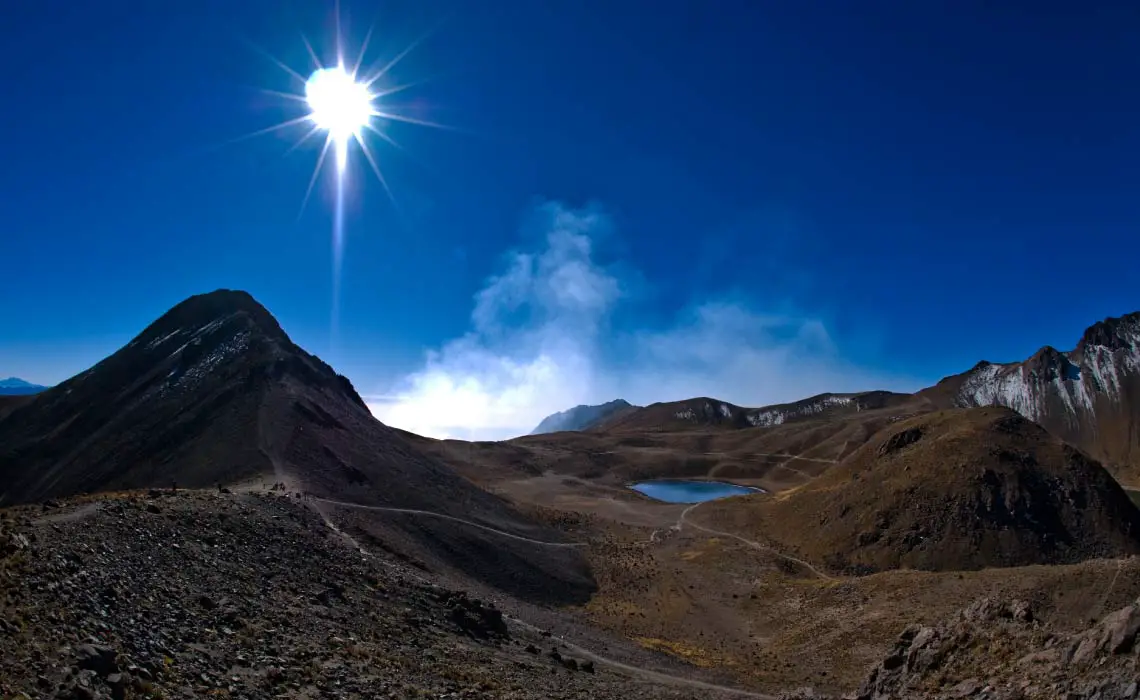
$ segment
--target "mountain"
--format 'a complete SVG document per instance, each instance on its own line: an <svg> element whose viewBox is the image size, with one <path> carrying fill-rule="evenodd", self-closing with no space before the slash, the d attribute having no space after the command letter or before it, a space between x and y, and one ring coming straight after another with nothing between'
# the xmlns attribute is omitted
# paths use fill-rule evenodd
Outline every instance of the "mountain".
<svg viewBox="0 0 1140 700"><path fill-rule="evenodd" d="M173 486L205 489L220 484L265 488L283 482L289 491L325 500L320 509L354 512L355 527L372 535L404 542L411 556L461 570L492 585L523 586L537 595L583 597L593 585L584 562L573 550L548 548L536 553L521 537L557 542L562 535L521 515L500 498L482 490L412 444L403 433L377 422L348 380L292 342L270 313L245 292L222 290L189 298L159 318L127 345L88 370L13 407L0 423L0 506L90 492ZM376 509L426 510L445 517L415 520ZM486 528L519 536L513 540L494 535Z"/></svg>
<svg viewBox="0 0 1140 700"><path fill-rule="evenodd" d="M580 405L570 409L547 416L539 424L530 434L534 435L566 431L580 431L589 429L618 414L624 413L638 408L621 399L617 399L601 405Z"/></svg>
<svg viewBox="0 0 1140 700"><path fill-rule="evenodd" d="M803 420L839 417L883 409L899 409L913 402L912 395L881 391L870 391L861 393L843 394L826 393L791 403L752 408L743 407L708 397L701 397L680 401L659 403L622 413L599 423L594 427L610 431L679 430L708 427L735 428L770 427Z"/></svg>
<svg viewBox="0 0 1140 700"><path fill-rule="evenodd" d="M844 421L852 417L873 414L889 415L896 419L927 412L953 408L1000 406L1010 408L1095 458L1126 484L1140 486L1140 311L1117 318L1108 318L1087 328L1073 350L1062 351L1046 346L1025 361L1006 363L980 362L967 372L944 378L935 385L912 394L875 391L842 394L826 393L790 403L750 409L706 396L640 407L632 407L588 424L592 429L619 433L674 432L776 427L791 423Z"/></svg>
<svg viewBox="0 0 1140 700"><path fill-rule="evenodd" d="M11 377L6 379L0 379L0 395L29 395L38 393L48 388L41 385L33 384L15 377Z"/></svg>
<svg viewBox="0 0 1140 700"><path fill-rule="evenodd" d="M1062 351L1046 346L1022 362L1004 363L980 362L969 371L946 378L918 395L940 408L999 405L1007 407L1040 424L1051 432L1102 461L1127 482L1134 483L1140 478L1140 312L1117 318L1109 318L1088 327L1073 351Z"/></svg>
<svg viewBox="0 0 1140 700"><path fill-rule="evenodd" d="M702 508L702 518L713 517L721 530L751 533L839 573L859 574L902 568L949 571L1042 564L1066 564L1090 559L1140 554L1140 512L1110 474L1097 462L1008 408L992 407L948 410L920 415L892 424L837 465L806 484L785 493L714 502Z"/></svg>

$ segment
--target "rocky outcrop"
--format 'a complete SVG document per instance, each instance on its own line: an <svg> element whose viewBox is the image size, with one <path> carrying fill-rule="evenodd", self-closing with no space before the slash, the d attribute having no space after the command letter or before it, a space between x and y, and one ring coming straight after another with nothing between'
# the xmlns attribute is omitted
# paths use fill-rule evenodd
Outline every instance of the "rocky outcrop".
<svg viewBox="0 0 1140 700"><path fill-rule="evenodd" d="M918 393L938 407L1005 406L1040 424L1060 438L1079 447L1128 480L1140 479L1140 312L1116 318L1109 318L1088 327L1073 351L1060 351L1047 345L1025 361L1009 363L981 362L967 372L944 379L936 386Z"/></svg>
<svg viewBox="0 0 1140 700"><path fill-rule="evenodd" d="M1037 700L1061 698L1065 700L1127 700L1140 697L1140 651L1136 642L1140 629L1140 600L1107 615L1087 629L1068 634L1059 634L1038 619L1028 601L982 598L960 612L955 618L934 626L913 625L905 629L885 657L869 673L862 685L844 700L945 700L967 698L991 700ZM824 698L806 690L782 698Z"/></svg>

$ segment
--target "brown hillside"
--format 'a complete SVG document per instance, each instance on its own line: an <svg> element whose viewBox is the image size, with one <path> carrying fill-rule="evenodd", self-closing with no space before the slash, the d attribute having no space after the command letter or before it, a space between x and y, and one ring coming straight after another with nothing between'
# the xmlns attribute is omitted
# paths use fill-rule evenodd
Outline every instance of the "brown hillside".
<svg viewBox="0 0 1140 700"><path fill-rule="evenodd" d="M1086 559L1140 553L1140 513L1110 475L1095 461L1006 408L952 410L918 416L888 427L842 463L811 482L783 494L733 499L703 506L698 517L704 521L711 517L727 530L750 532L839 572L864 573L898 568L961 570L1045 563L1071 563Z"/></svg>

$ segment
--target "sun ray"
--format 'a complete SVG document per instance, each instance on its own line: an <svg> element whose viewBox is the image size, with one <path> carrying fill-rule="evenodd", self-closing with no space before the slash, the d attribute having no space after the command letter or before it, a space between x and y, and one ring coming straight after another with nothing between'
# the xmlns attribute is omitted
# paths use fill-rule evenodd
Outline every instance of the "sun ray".
<svg viewBox="0 0 1140 700"><path fill-rule="evenodd" d="M289 148L282 156L282 158L288 157L288 156L299 148L320 131L320 128L314 125L306 134Z"/></svg>
<svg viewBox="0 0 1140 700"><path fill-rule="evenodd" d="M323 66L312 45L303 33L301 37L304 45L314 65L314 70L321 70ZM306 82L306 79L302 79L302 82Z"/></svg>
<svg viewBox="0 0 1140 700"><path fill-rule="evenodd" d="M371 87L374 83L382 78L393 68L409 54L425 41L441 27L443 23L442 21L431 28L422 34L398 54L381 69L363 81L366 87Z"/></svg>
<svg viewBox="0 0 1140 700"><path fill-rule="evenodd" d="M402 151L407 152L404 148L390 136L381 129L371 124L370 124L365 127L375 135L394 147Z"/></svg>
<svg viewBox="0 0 1140 700"><path fill-rule="evenodd" d="M257 88L258 91L267 94L297 102L304 103L306 102L305 96L293 93L264 88Z"/></svg>
<svg viewBox="0 0 1140 700"><path fill-rule="evenodd" d="M306 115L301 117L296 118L249 133L238 136L223 142L219 146L229 145L274 132L278 131L310 121L310 117Z"/></svg>
<svg viewBox="0 0 1140 700"><path fill-rule="evenodd" d="M375 99L382 99L384 98L424 84L427 80L421 80L413 82L406 83L373 93Z"/></svg>
<svg viewBox="0 0 1140 700"><path fill-rule="evenodd" d="M242 41L259 54L271 62L300 83L304 85L306 78L283 62L247 38L240 37Z"/></svg>
<svg viewBox="0 0 1140 700"><path fill-rule="evenodd" d="M384 188L394 206L396 203L393 193L382 173L376 160L366 143L361 138L358 143L365 157L374 173Z"/></svg>
<svg viewBox="0 0 1140 700"><path fill-rule="evenodd" d="M387 120L407 123L449 131L463 131L460 128L434 122L419 119L391 112L386 112L377 110L372 112L371 116Z"/></svg>
<svg viewBox="0 0 1140 700"><path fill-rule="evenodd" d="M422 159L417 157L405 147L382 130L370 124L367 128L378 137L394 148L398 150L420 167L426 170L434 175L438 175L438 171ZM393 198L393 204L397 206Z"/></svg>
<svg viewBox="0 0 1140 700"><path fill-rule="evenodd" d="M344 63L341 24L341 11L340 0L334 0L334 9L335 37L337 60L337 65L343 68Z"/></svg>
<svg viewBox="0 0 1140 700"><path fill-rule="evenodd" d="M332 140L329 136L325 141L318 158L301 204L297 219L300 219L303 214L317 179L321 170Z"/></svg>
<svg viewBox="0 0 1140 700"><path fill-rule="evenodd" d="M354 80L357 78L362 64L375 29L375 22L369 28L362 43L362 45L359 54L350 74Z"/></svg>

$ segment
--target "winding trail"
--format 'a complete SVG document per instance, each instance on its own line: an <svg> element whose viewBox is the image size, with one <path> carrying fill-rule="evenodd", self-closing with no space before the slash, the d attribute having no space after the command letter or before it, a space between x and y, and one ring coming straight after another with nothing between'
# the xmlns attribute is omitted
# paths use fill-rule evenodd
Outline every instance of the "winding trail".
<svg viewBox="0 0 1140 700"><path fill-rule="evenodd" d="M679 532L685 524L707 533L728 538L734 539L757 550L770 553L778 558L801 565L823 580L830 581L836 580L805 560L782 553L771 547L728 532L717 530L686 520L689 513L701 504L697 503L690 506L682 512L677 522L671 529Z"/></svg>
<svg viewBox="0 0 1140 700"><path fill-rule="evenodd" d="M660 685L691 688L735 696L753 698L757 700L777 700L776 696L702 681L694 679L641 668L604 656L572 642L559 635L555 637L561 645L596 664L608 667L629 676ZM423 511L408 509L397 509L346 503L333 500L313 498L312 501L365 509L437 516L471 525L510 537L540 544L559 546L585 546L581 544L547 543L517 536L449 516ZM375 556L350 535L342 531L329 519L320 513L326 524L362 555L427 585L434 585L431 580L415 572ZM504 614L502 618L517 626L541 634L544 630L519 618Z"/></svg>
<svg viewBox="0 0 1140 700"><path fill-rule="evenodd" d="M542 546L565 548L588 547L588 543L573 542L569 543L544 541L531 538L496 529L479 523L448 515L424 510L388 507L366 505L321 498L311 498L312 501L333 505L364 510L431 517L448 520L490 532L506 538L512 539Z"/></svg>
<svg viewBox="0 0 1140 700"><path fill-rule="evenodd" d="M772 554L780 559L798 564L809 570L818 577L827 581L833 581L837 580L803 559L782 553L774 548L732 533L713 529L687 520L690 513L701 504L709 502L705 501L690 505L682 511L675 524L667 529L676 532L680 532L686 523L695 529L711 534L736 540L754 549ZM837 464L839 460L806 457L795 455L768 453L751 453L758 456L785 457L789 461L796 459L819 462ZM653 530L648 541L656 544L660 530ZM706 452L705 455L720 455L726 453ZM800 471L789 467L784 467L793 471ZM783 467L786 462L776 466Z"/></svg>
<svg viewBox="0 0 1140 700"><path fill-rule="evenodd" d="M652 682L664 685L689 687L702 690L753 698L760 700L776 700L776 696L687 678L641 668L602 656L566 640L558 635L558 641L573 652L594 662ZM532 631L541 633L543 630L522 620L504 614L503 619Z"/></svg>

